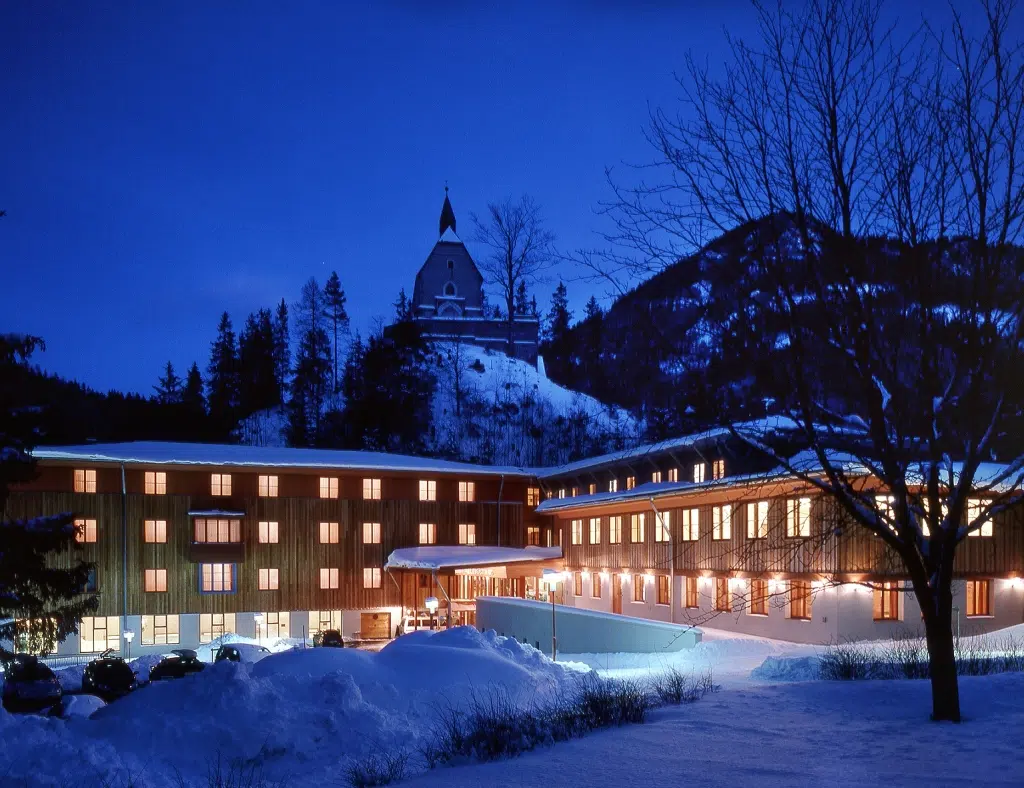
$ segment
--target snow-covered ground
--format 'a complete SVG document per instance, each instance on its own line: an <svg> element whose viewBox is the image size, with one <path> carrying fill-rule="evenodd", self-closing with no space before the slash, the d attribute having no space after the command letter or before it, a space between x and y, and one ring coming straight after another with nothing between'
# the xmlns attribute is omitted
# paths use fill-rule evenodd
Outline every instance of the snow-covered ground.
<svg viewBox="0 0 1024 788"><path fill-rule="evenodd" d="M153 788L184 785L205 785L212 764L253 758L268 778L283 784L344 785L343 764L370 752L402 749L413 753L407 784L418 786L591 786L642 782L662 785L869 786L1021 786L1024 769L1018 734L1024 727L1024 673L960 679L965 723L961 726L928 723L929 683L925 681L811 681L819 648L706 629L704 641L692 650L667 654L561 655L556 665L535 649L495 635L459 627L450 631L410 633L375 653L349 649L282 650L254 664L219 663L188 679L155 683L109 705L75 699L68 720L0 713L0 785L128 785ZM692 705L654 709L647 724L603 731L504 761L425 771L414 751L429 734L439 706L462 704L493 687L503 687L525 702L542 699L574 685L590 667L609 677L640 678L674 667L690 674L711 670L721 690ZM777 674L796 681L761 680L767 662ZM62 671L62 682L70 688L81 668Z"/></svg>

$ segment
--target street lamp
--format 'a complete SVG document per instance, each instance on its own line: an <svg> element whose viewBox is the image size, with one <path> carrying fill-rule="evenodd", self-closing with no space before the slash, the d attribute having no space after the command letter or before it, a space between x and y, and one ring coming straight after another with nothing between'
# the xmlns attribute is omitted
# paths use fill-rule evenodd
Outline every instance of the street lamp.
<svg viewBox="0 0 1024 788"><path fill-rule="evenodd" d="M425 604L429 614L430 614L430 629L434 630L434 617L439 606L438 598L431 596L425 599Z"/></svg>
<svg viewBox="0 0 1024 788"><path fill-rule="evenodd" d="M548 585L548 592L551 602L552 624L552 638L551 655L552 661L556 661L557 648L556 627L556 614L554 593L557 586L563 579L563 573L551 570L544 570L542 578Z"/></svg>
<svg viewBox="0 0 1024 788"><path fill-rule="evenodd" d="M256 635L258 643L262 646L261 635L261 628L264 621L264 617L262 613L258 613L254 615L255 626L256 628Z"/></svg>
<svg viewBox="0 0 1024 788"><path fill-rule="evenodd" d="M135 635L134 631L126 630L123 634L124 639L126 642L126 659L130 659L130 647Z"/></svg>

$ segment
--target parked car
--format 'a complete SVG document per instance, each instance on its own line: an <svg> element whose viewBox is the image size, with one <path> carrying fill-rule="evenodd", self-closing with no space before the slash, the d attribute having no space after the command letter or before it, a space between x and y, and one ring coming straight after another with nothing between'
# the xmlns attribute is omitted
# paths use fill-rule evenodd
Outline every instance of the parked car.
<svg viewBox="0 0 1024 788"><path fill-rule="evenodd" d="M95 695L108 702L127 694L136 689L138 685L136 674L124 659L112 655L114 650L108 649L96 659L90 662L85 669L82 680L82 690L87 693Z"/></svg>
<svg viewBox="0 0 1024 788"><path fill-rule="evenodd" d="M24 654L16 654L5 665L2 701L4 708L11 712L52 710L60 708L62 696L62 690L58 680L52 670L32 655Z"/></svg>
<svg viewBox="0 0 1024 788"><path fill-rule="evenodd" d="M150 681L154 681L172 678L182 678L187 675L202 671L206 664L199 660L195 651L187 649L178 649L163 657L160 662L151 669L149 675Z"/></svg>
<svg viewBox="0 0 1024 788"><path fill-rule="evenodd" d="M340 631L331 629L314 634L314 646L344 648L344 641Z"/></svg>
<svg viewBox="0 0 1024 788"><path fill-rule="evenodd" d="M237 662L254 663L271 654L270 650L265 647L253 644L239 643L223 644L218 648L214 660L215 662L230 661Z"/></svg>

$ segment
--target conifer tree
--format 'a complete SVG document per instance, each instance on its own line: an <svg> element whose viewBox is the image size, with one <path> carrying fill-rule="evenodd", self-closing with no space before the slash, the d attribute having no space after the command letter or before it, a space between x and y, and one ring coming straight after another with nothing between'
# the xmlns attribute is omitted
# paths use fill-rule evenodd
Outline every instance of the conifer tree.
<svg viewBox="0 0 1024 788"><path fill-rule="evenodd" d="M42 653L52 651L54 645L76 630L81 617L92 614L97 605L96 596L85 593L94 566L80 559L75 538L76 531L71 514L9 519L8 502L11 486L32 480L35 476L35 462L30 454L39 427L40 403L25 399L31 375L28 360L36 348L45 347L39 338L15 335L0 335L0 457L4 458L0 465L0 641L21 642ZM7 653L0 646L0 657Z"/></svg>
<svg viewBox="0 0 1024 788"><path fill-rule="evenodd" d="M303 287L300 299L295 305L297 326L300 336L291 385L291 400L289 404L289 440L293 446L306 446L315 444L321 435L325 403L330 385L331 359L331 342L324 325L324 296L319 284L311 277Z"/></svg>
<svg viewBox="0 0 1024 788"><path fill-rule="evenodd" d="M274 320L270 309L263 308L250 314L242 331L239 340L240 416L245 417L261 410L275 407L282 403L282 392L277 382L275 351Z"/></svg>
<svg viewBox="0 0 1024 788"><path fill-rule="evenodd" d="M221 317L216 338L211 347L211 357L207 372L207 397L209 412L216 429L224 436L232 430L236 422L239 400L238 357L236 339L228 313L224 312Z"/></svg>
<svg viewBox="0 0 1024 788"><path fill-rule="evenodd" d="M396 322L402 322L411 320L412 316L412 305L403 288L402 288L394 305L395 307Z"/></svg>
<svg viewBox="0 0 1024 788"><path fill-rule="evenodd" d="M529 309L530 305L528 299L527 287L525 280L520 280L519 284L516 291L515 304L515 315L525 315L529 314Z"/></svg>
<svg viewBox="0 0 1024 788"><path fill-rule="evenodd" d="M173 368L172 361L168 361L165 368L165 373L158 380L158 385L154 387L156 394L155 399L162 404L173 404L181 401L182 393L182 381L175 373Z"/></svg>
<svg viewBox="0 0 1024 788"><path fill-rule="evenodd" d="M592 295L585 307L585 320L589 320L596 317L601 316L603 312L595 296Z"/></svg>
<svg viewBox="0 0 1024 788"><path fill-rule="evenodd" d="M181 399L182 403L198 414L206 414L206 403L204 395L204 386L201 374L199 369L197 363L193 362L187 374L185 384L182 390Z"/></svg>
<svg viewBox="0 0 1024 788"><path fill-rule="evenodd" d="M332 336L332 391L337 393L339 389L339 344L341 337L348 333L349 319L345 308L346 296L337 273L333 271L323 291L324 299L324 316L328 322Z"/></svg>
<svg viewBox="0 0 1024 788"><path fill-rule="evenodd" d="M289 330L288 307L283 297L276 310L273 323L273 336L275 377L278 390L281 392L281 402L289 388L289 380L291 365L290 336Z"/></svg>
<svg viewBox="0 0 1024 788"><path fill-rule="evenodd" d="M546 339L554 345L564 342L568 334L572 315L568 307L567 289L564 283L560 280L558 285L552 296L551 306L547 316Z"/></svg>

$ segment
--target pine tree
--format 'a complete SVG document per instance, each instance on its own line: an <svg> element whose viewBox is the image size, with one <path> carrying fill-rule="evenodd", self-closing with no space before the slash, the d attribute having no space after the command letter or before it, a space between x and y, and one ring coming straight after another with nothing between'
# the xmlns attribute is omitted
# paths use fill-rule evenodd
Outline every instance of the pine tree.
<svg viewBox="0 0 1024 788"><path fill-rule="evenodd" d="M327 320L332 333L332 391L337 393L339 389L339 342L341 337L348 333L349 319L345 308L346 296L337 273L333 271L323 291L324 299L324 316Z"/></svg>
<svg viewBox="0 0 1024 788"><path fill-rule="evenodd" d="M277 381L275 350L274 321L271 310L264 308L249 315L239 338L240 417L244 418L259 411L278 406L282 403L282 392Z"/></svg>
<svg viewBox="0 0 1024 788"><path fill-rule="evenodd" d="M35 650L50 652L55 644L77 630L78 622L96 610L98 598L84 592L95 566L79 558L72 514L8 519L7 506L11 486L31 481L36 475L31 450L40 425L40 402L25 399L32 375L28 361L35 349L45 347L37 337L0 335L0 455L4 460L0 465L0 642L21 642ZM0 645L0 656L8 655Z"/></svg>
<svg viewBox="0 0 1024 788"><path fill-rule="evenodd" d="M584 319L587 320L603 315L603 311L600 306L595 296L592 295L585 307L585 315Z"/></svg>
<svg viewBox="0 0 1024 788"><path fill-rule="evenodd" d="M182 393L181 398L182 403L187 406L196 413L206 414L206 403L204 395L204 386L201 374L197 364L194 361L188 372Z"/></svg>
<svg viewBox="0 0 1024 788"><path fill-rule="evenodd" d="M537 302L535 296L531 296L529 314L534 317L538 317L539 315Z"/></svg>
<svg viewBox="0 0 1024 788"><path fill-rule="evenodd" d="M291 366L291 359L288 310L286 302L283 298L277 308L273 323L273 349L276 384L283 404L285 392L289 389L289 378Z"/></svg>
<svg viewBox="0 0 1024 788"><path fill-rule="evenodd" d="M154 387L156 394L155 399L162 404L173 404L181 401L182 393L182 381L175 373L173 368L172 361L168 361L165 368L165 374L158 379L158 385Z"/></svg>
<svg viewBox="0 0 1024 788"><path fill-rule="evenodd" d="M515 315L527 315L529 312L529 305L526 281L524 279L520 281L516 291L515 302Z"/></svg>
<svg viewBox="0 0 1024 788"><path fill-rule="evenodd" d="M395 309L396 322L404 322L412 319L412 305L405 293L404 288L402 288L394 305Z"/></svg>
<svg viewBox="0 0 1024 788"><path fill-rule="evenodd" d="M235 427L239 398L238 359L235 336L229 314L225 311L221 316L216 340L212 343L210 362L207 371L207 397L209 412L215 427L223 438Z"/></svg>
<svg viewBox="0 0 1024 788"><path fill-rule="evenodd" d="M551 344L557 344L564 341L568 334L572 315L568 308L567 289L564 283L560 280L558 286L552 295L551 306L547 316L547 322L545 332L545 337Z"/></svg>
<svg viewBox="0 0 1024 788"><path fill-rule="evenodd" d="M331 362L331 345L329 336L324 326L324 295L315 279L311 278L303 287L300 300L296 305L296 325L301 333L291 384L291 400L289 404L289 441L294 446L312 446L320 439L325 405L330 384Z"/></svg>

